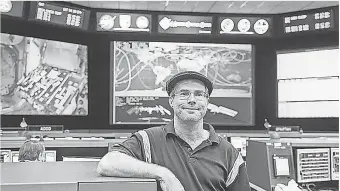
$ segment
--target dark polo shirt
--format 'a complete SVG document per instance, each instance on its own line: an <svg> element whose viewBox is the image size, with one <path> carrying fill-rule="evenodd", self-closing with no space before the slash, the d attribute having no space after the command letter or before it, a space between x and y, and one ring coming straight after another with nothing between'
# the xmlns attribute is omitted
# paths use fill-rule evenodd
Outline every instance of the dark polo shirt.
<svg viewBox="0 0 340 191"><path fill-rule="evenodd" d="M208 130L210 134L209 138L201 143L198 147L192 150L188 144L178 136L175 133L173 122L171 122L165 126L153 127L145 130L150 140L151 158L151 162L167 168L173 172L176 177L180 180L186 191L250 191L249 180L246 171L246 166L239 152L228 142L216 134L212 126L208 124L204 124L204 129ZM143 145L143 139L139 133L136 133L122 143L115 146L113 150L119 151L143 161L145 161L145 157Z"/></svg>

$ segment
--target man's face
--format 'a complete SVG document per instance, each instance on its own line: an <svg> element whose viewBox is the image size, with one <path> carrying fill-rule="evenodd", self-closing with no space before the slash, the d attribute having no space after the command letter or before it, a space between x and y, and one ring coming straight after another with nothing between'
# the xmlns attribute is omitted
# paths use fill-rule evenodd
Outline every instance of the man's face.
<svg viewBox="0 0 340 191"><path fill-rule="evenodd" d="M189 79L190 80L184 80L177 83L170 97L169 102L170 106L174 109L174 114L179 119L183 121L189 121L196 122L200 120L205 116L207 108L208 102L208 96L207 89L201 81Z"/></svg>

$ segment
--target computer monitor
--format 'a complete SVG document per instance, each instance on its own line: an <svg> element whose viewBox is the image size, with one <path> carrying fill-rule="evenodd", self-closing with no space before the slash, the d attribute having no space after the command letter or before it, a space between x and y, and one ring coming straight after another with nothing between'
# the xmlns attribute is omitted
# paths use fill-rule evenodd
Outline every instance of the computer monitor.
<svg viewBox="0 0 340 191"><path fill-rule="evenodd" d="M331 176L332 180L339 180L339 148L331 148Z"/></svg>
<svg viewBox="0 0 340 191"><path fill-rule="evenodd" d="M11 150L0 150L1 158L1 162L11 162L12 161L11 156Z"/></svg>
<svg viewBox="0 0 340 191"><path fill-rule="evenodd" d="M300 183L305 183L316 182L329 181L331 180L330 157L330 149L328 148L314 148L310 149L304 148L300 148L302 149L296 149L296 166L297 182Z"/></svg>
<svg viewBox="0 0 340 191"><path fill-rule="evenodd" d="M47 150L43 153L45 153L45 161L48 162L56 162L56 150Z"/></svg>

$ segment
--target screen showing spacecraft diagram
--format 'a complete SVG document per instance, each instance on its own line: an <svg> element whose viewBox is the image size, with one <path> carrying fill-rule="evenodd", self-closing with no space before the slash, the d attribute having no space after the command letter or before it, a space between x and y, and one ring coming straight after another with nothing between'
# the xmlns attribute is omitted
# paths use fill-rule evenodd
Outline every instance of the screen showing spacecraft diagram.
<svg viewBox="0 0 340 191"><path fill-rule="evenodd" d="M1 33L1 115L88 115L88 75L87 46L83 45L23 36Z"/></svg>
<svg viewBox="0 0 340 191"><path fill-rule="evenodd" d="M253 66L253 47L249 44L219 44L197 43L157 42L125 41L115 41L111 43L111 97L112 101L111 108L111 124L163 124L172 120L173 111L169 104L169 99L165 89L166 81L173 75L179 72L190 70L199 72L207 76L214 83L214 89L210 97L206 116L203 118L206 122L217 125L249 126L254 124L254 116L253 79L254 75Z"/></svg>

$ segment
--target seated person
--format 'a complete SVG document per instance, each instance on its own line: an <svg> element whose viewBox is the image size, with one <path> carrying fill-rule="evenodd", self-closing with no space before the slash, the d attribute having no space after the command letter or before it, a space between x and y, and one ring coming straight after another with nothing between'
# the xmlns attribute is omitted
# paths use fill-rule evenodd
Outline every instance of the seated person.
<svg viewBox="0 0 340 191"><path fill-rule="evenodd" d="M18 161L21 162L40 161L44 162L45 160L44 151L45 153L45 148L43 144L44 143L40 141L28 140L22 145L19 151L19 154Z"/></svg>

